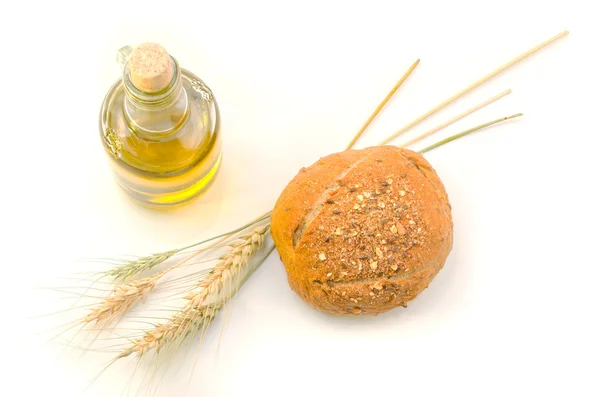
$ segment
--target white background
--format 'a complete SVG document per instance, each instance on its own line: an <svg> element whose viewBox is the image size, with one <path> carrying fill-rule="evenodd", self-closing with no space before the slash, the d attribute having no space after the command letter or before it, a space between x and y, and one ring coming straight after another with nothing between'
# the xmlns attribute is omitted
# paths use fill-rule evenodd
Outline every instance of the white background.
<svg viewBox="0 0 600 397"><path fill-rule="evenodd" d="M439 134L429 142L485 121L522 111L526 116L453 143L426 155L448 188L455 224L455 246L445 266L429 288L407 307L375 318L336 318L313 311L290 291L277 255L273 254L240 291L218 350L220 321L208 335L192 376L186 370L166 376L155 396L355 396L376 395L437 396L455 393L467 396L524 395L600 396L599 256L598 155L599 30L593 1L484 1L240 2L214 0L189 2L4 2L0 11L2 131L1 227L2 231L2 369L0 396L77 396L110 356L96 354L59 356L60 346L43 344L57 317L30 318L62 307L44 291L32 288L89 268L75 259L83 257L151 253L184 245L237 226L270 209L283 187L301 167L343 147L410 64L419 57L422 63L358 144L369 146L509 59L567 28L571 35L497 77L411 131L408 138L510 87L514 93ZM119 46L158 41L182 64L208 82L220 103L223 121L224 161L217 182L205 197L175 212L161 213L141 209L122 195L112 179L98 135L98 112L107 89L120 75L114 56ZM122 362L107 372L83 396L120 396L135 362Z"/></svg>

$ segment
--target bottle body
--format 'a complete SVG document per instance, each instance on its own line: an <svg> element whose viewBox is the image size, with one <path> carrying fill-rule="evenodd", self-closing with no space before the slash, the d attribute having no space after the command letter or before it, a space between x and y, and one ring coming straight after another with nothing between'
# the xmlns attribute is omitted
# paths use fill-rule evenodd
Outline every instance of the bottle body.
<svg viewBox="0 0 600 397"><path fill-rule="evenodd" d="M122 78L114 84L105 98L100 115L100 134L118 184L134 199L153 207L170 207L179 205L197 197L208 188L215 177L221 161L220 118L217 104L211 91L198 77L185 69L181 69L173 58L174 68L172 83L159 93L147 94L136 89L130 82L126 67Z"/></svg>

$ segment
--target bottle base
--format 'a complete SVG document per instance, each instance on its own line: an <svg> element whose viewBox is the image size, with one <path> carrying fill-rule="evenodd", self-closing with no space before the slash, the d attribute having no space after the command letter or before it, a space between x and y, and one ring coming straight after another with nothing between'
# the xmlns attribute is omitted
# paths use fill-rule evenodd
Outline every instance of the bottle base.
<svg viewBox="0 0 600 397"><path fill-rule="evenodd" d="M152 193L142 192L135 189L122 183L118 183L122 190L138 204L151 209L173 209L187 204L203 195L213 183L215 179L221 163L222 154L220 152L213 166L206 175L193 184L178 191L166 193ZM118 178L116 182L120 182Z"/></svg>

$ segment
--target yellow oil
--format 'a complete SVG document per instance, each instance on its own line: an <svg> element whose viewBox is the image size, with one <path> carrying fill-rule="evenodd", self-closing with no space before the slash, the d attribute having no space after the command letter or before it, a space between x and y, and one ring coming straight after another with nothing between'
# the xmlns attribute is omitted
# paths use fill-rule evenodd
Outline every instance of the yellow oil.
<svg viewBox="0 0 600 397"><path fill-rule="evenodd" d="M139 110L133 105L134 111L127 111L133 106L127 99L127 90L123 83L117 82L107 96L101 116L101 133L106 151L111 161L111 165L118 183L128 195L147 206L164 208L178 206L200 196L213 182L221 161L221 143L219 133L219 117L218 108L210 90L196 77L181 68L181 86L185 100L170 106ZM151 131L139 126L157 127Z"/></svg>

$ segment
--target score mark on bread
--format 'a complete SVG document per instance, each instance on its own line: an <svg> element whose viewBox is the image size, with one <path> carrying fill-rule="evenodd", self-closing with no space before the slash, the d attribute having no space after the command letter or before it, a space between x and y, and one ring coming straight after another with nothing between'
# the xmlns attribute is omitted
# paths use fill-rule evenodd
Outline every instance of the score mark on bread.
<svg viewBox="0 0 600 397"><path fill-rule="evenodd" d="M326 187L321 195L312 206L312 207L309 213L305 215L301 222L294 231L293 246L296 247L303 236L307 227L320 213L323 209L326 203L329 204L335 204L334 200L330 198L332 194L342 187L339 182L354 168L367 159L368 155L367 154L343 170L335 179L332 185Z"/></svg>

